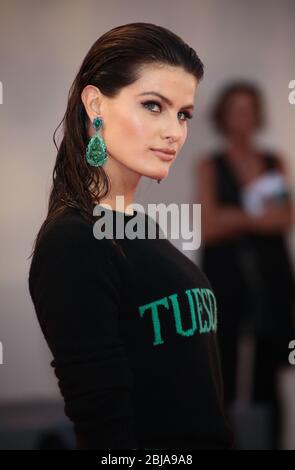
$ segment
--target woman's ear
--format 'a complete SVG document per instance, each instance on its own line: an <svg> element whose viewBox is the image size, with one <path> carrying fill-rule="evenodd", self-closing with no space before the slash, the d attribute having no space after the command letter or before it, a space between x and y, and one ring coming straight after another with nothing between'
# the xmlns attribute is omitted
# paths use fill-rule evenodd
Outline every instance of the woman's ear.
<svg viewBox="0 0 295 470"><path fill-rule="evenodd" d="M83 90L81 94L81 99L85 108L86 113L88 116L91 122L93 121L94 117L98 116L100 113L101 100L102 96L100 90L96 87L92 85L87 85Z"/></svg>

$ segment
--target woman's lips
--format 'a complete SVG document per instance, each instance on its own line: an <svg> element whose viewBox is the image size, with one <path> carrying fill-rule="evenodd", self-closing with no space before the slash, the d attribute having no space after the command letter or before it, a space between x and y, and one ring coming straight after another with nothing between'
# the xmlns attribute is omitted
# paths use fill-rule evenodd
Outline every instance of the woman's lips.
<svg viewBox="0 0 295 470"><path fill-rule="evenodd" d="M155 155L156 155L162 159L162 160L167 161L171 161L175 158L175 154L169 154L165 152L158 150L151 149Z"/></svg>

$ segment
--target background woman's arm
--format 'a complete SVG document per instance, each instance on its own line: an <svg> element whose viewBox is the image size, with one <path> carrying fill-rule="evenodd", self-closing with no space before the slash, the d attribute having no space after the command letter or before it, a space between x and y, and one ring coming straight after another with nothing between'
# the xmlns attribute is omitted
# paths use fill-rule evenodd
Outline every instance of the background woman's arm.
<svg viewBox="0 0 295 470"><path fill-rule="evenodd" d="M209 244L218 241L240 235L245 232L268 233L279 233L287 231L292 227L293 221L293 204L291 198L283 203L269 203L267 209L264 214L255 216L248 213L242 209L232 206L220 204L217 199L217 186L215 170L213 165L210 159L203 159L197 166L198 191L197 196L197 202L200 202L202 206L202 236L204 241ZM288 183L288 172L285 164L282 159L277 158L277 168L285 177Z"/></svg>

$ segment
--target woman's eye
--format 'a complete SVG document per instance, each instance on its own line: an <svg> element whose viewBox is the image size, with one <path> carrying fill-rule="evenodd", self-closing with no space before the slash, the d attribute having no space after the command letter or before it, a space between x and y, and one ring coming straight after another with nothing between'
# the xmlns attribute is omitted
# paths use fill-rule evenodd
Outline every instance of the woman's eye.
<svg viewBox="0 0 295 470"><path fill-rule="evenodd" d="M144 106L148 107L149 110L150 108L151 107L155 105L159 107L161 110L161 105L158 103L153 101L150 101L143 103L143 107ZM152 112L152 109L151 110Z"/></svg>
<svg viewBox="0 0 295 470"><path fill-rule="evenodd" d="M148 108L149 109L153 112L157 112L151 108L157 105L161 112L161 108L162 109L160 104L154 101L148 101L144 103L143 102L143 106ZM177 114L181 114L185 117L180 119L181 121L185 121L189 119L193 119L191 118L194 117L187 112L180 112Z"/></svg>
<svg viewBox="0 0 295 470"><path fill-rule="evenodd" d="M184 119L180 119L185 121L187 121L185 120L192 119L193 116L186 112L181 112L178 114L182 114L184 115Z"/></svg>

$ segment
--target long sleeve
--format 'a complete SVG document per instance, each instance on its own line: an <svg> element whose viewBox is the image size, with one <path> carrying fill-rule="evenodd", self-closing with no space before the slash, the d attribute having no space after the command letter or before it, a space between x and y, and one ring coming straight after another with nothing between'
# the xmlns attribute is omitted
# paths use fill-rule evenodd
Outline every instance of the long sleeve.
<svg viewBox="0 0 295 470"><path fill-rule="evenodd" d="M60 227L44 239L41 243L30 270L29 283L30 291L40 325L53 356L52 363L65 404L65 412L72 422L77 435L79 448L94 449L113 449L136 448L137 444L136 439L132 392L134 384L134 377L130 369L119 329L119 311L122 289L122 274L116 264L116 255L109 240L98 240L94 238L91 228L82 224L68 224Z"/></svg>

